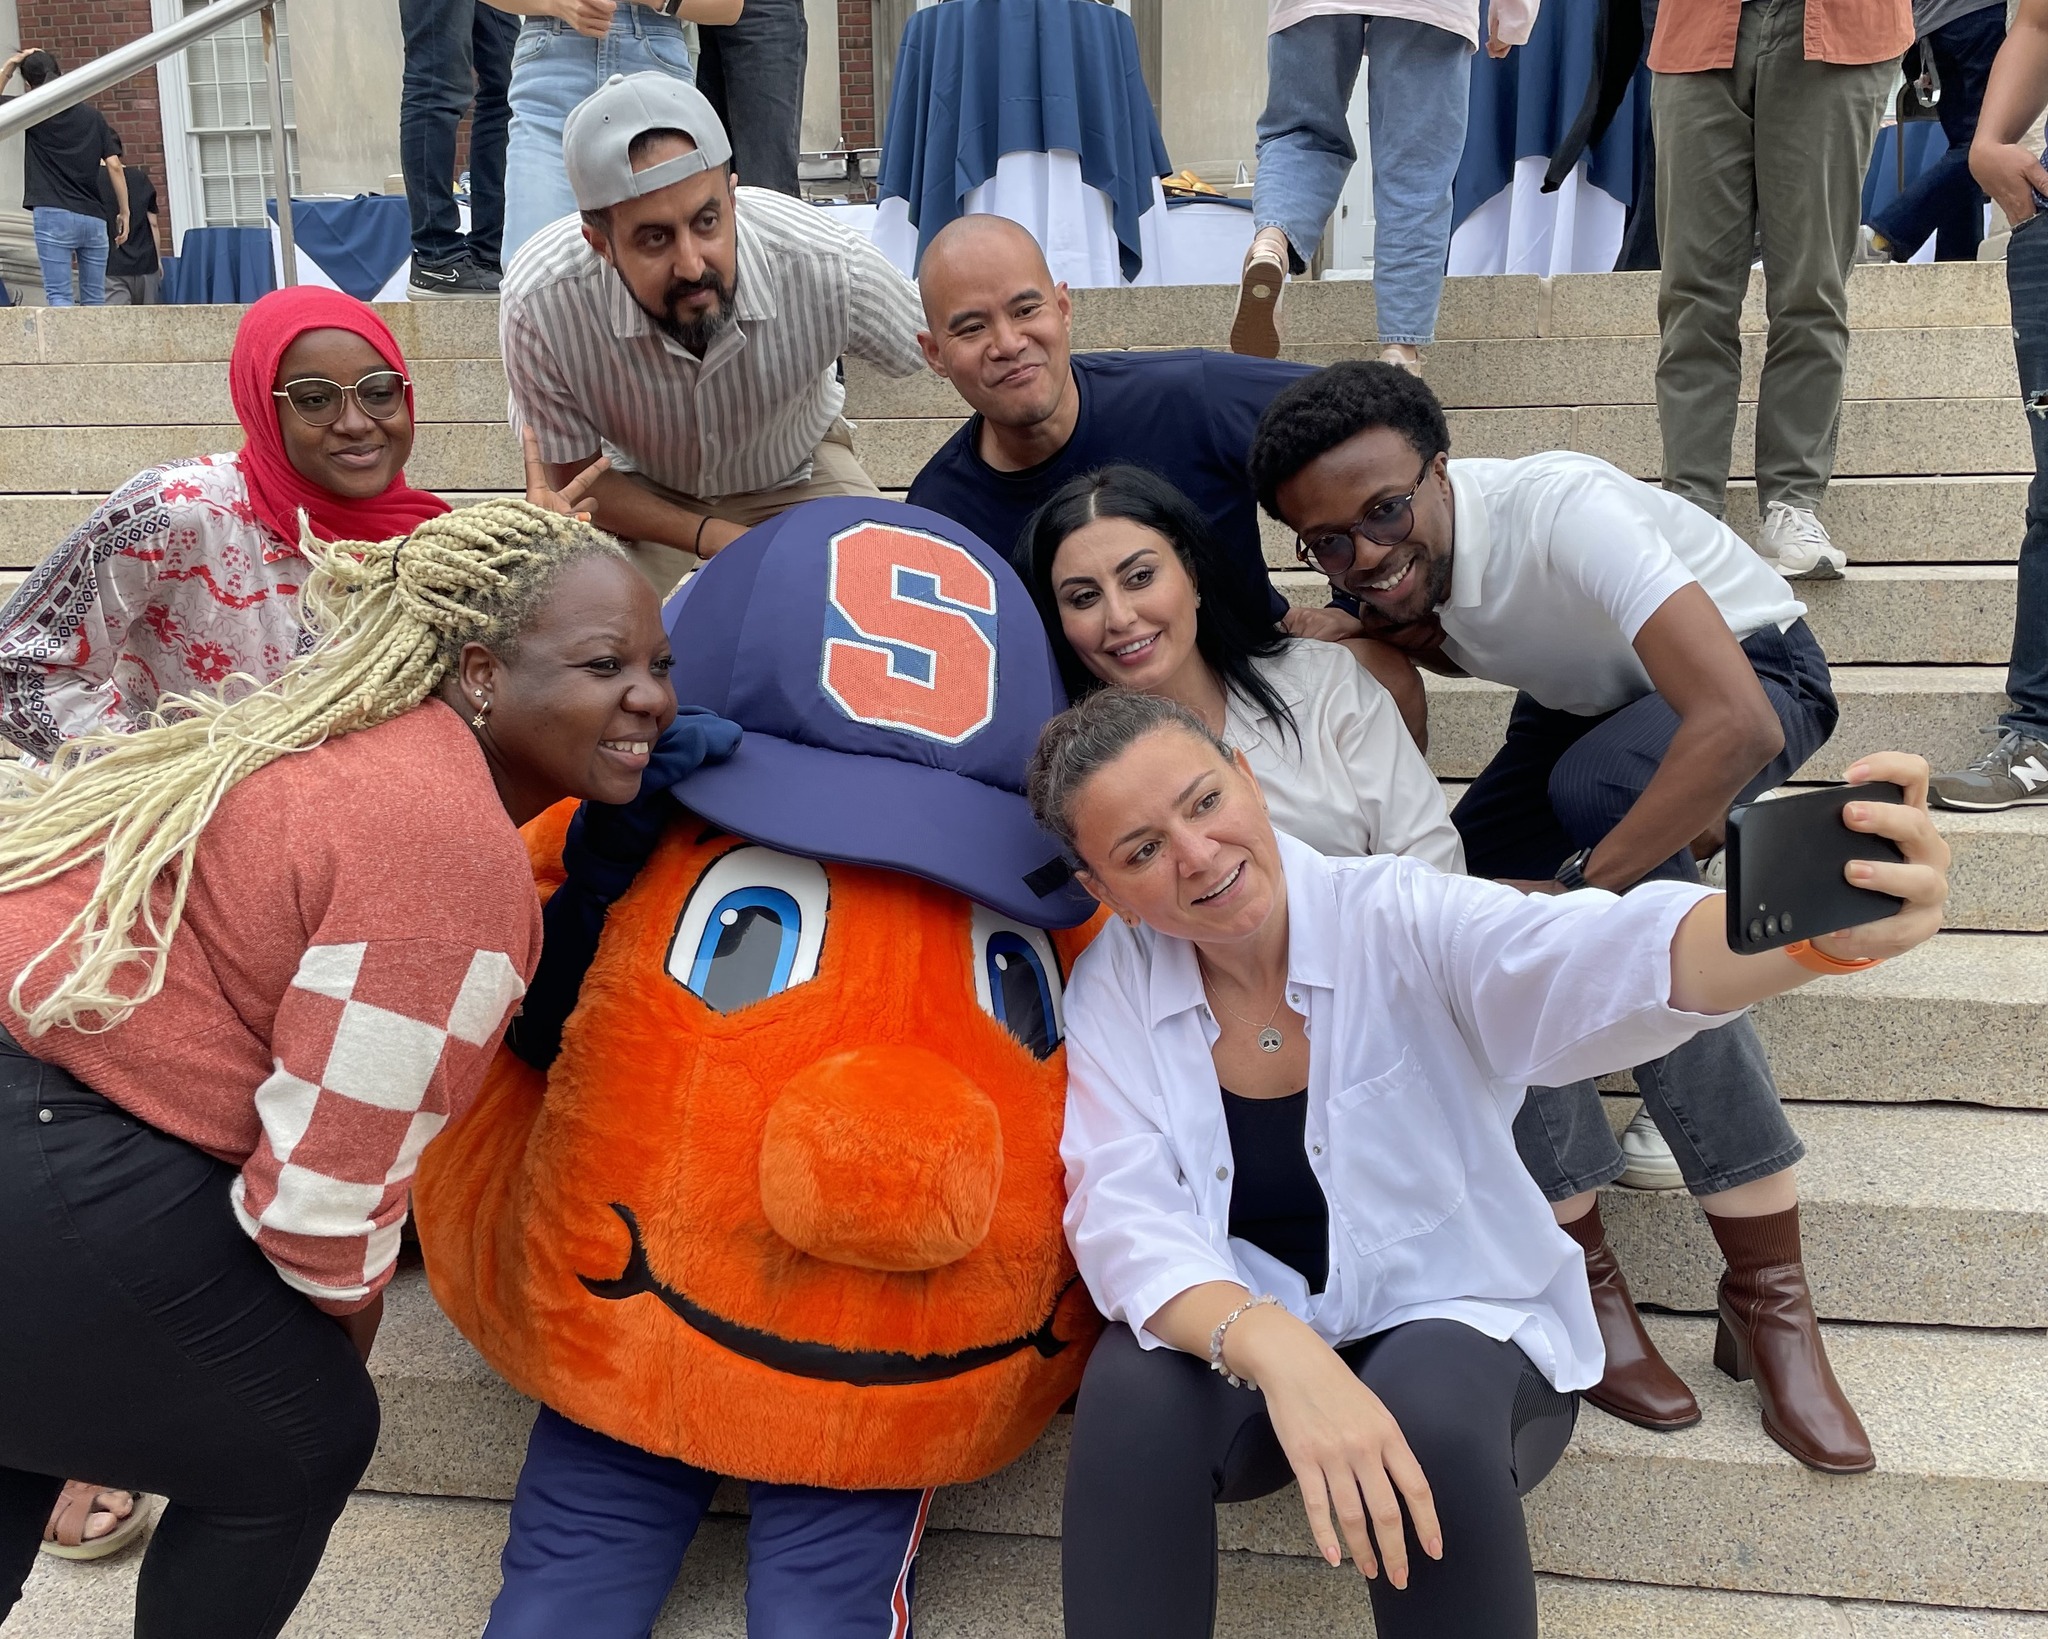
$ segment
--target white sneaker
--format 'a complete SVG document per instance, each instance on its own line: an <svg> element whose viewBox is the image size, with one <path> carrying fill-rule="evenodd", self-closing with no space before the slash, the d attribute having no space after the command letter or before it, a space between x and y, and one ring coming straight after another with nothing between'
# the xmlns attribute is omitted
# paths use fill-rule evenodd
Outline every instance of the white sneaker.
<svg viewBox="0 0 2048 1639"><path fill-rule="evenodd" d="M1684 1187L1684 1179L1670 1149L1645 1108L1639 1109L1619 1139L1626 1162L1625 1169L1616 1181L1625 1187L1641 1190L1670 1190Z"/></svg>
<svg viewBox="0 0 2048 1639"><path fill-rule="evenodd" d="M1759 544L1766 555L1775 559L1775 567L1786 580L1839 580L1847 565L1846 554L1834 546L1826 530L1813 511L1775 501L1766 508Z"/></svg>

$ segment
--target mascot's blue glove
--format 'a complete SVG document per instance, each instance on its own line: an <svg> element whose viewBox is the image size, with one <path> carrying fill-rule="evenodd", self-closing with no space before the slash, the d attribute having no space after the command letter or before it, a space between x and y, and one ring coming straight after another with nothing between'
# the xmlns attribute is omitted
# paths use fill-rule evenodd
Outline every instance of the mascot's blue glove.
<svg viewBox="0 0 2048 1639"><path fill-rule="evenodd" d="M543 948L532 983L505 1039L514 1052L533 1067L545 1071L559 1053L563 1028L579 997L582 980L597 952L608 907L626 892L679 810L669 788L703 764L728 758L741 740L740 726L706 711L686 707L655 744L637 796L625 805L584 802L568 828L562 855L566 878L543 910Z"/></svg>

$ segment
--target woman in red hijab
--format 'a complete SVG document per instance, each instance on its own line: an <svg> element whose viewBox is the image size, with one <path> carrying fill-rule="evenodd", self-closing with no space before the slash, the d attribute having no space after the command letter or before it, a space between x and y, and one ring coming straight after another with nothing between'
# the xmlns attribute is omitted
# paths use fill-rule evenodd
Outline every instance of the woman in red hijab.
<svg viewBox="0 0 2048 1639"><path fill-rule="evenodd" d="M268 683L307 642L296 597L306 566L299 550L302 526L321 539L382 540L402 535L448 506L403 480L414 437L414 399L406 361L390 331L370 308L339 291L303 286L263 296L243 317L230 360L231 397L246 440L238 453L194 457L147 470L125 484L35 570L0 613L0 738L43 760L65 740L95 729L140 727L165 693L211 690L236 674Z"/></svg>
<svg viewBox="0 0 2048 1639"><path fill-rule="evenodd" d="M267 294L249 309L238 330L230 364L231 395L246 441L239 453L195 457L144 471L120 489L32 574L0 613L0 736L40 760L66 740L96 729L143 727L162 693L208 691L237 674L268 683L308 641L296 597L307 565L299 550L302 523L321 539L380 540L403 535L448 504L404 483L403 468L414 444L413 394L405 359L386 325L365 305L331 288L300 287ZM123 1546L147 1521L139 1497L75 1480L67 1485L45 1535L45 1551L69 1558L97 1558Z"/></svg>

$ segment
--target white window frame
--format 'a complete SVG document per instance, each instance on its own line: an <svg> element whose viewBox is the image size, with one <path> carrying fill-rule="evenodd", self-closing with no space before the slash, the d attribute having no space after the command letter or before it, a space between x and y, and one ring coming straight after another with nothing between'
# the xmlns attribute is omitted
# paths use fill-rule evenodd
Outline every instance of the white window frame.
<svg viewBox="0 0 2048 1639"><path fill-rule="evenodd" d="M164 192L170 212L174 255L181 252L183 235L188 228L206 225L203 193L192 130L189 78L185 51L163 59L158 66L159 98L165 157ZM152 26L161 29L185 18L184 0L151 0ZM254 128L267 135L267 126Z"/></svg>

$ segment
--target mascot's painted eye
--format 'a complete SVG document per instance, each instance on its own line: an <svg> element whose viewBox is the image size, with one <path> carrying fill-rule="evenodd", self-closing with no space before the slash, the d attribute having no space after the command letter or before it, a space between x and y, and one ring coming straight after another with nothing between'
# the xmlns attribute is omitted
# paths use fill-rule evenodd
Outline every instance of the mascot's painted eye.
<svg viewBox="0 0 2048 1639"><path fill-rule="evenodd" d="M816 973L828 914L829 892L825 870L819 863L756 846L744 846L721 855L702 876L686 900L666 957L668 975L717 1011L729 1013L810 980Z"/></svg>
<svg viewBox="0 0 2048 1639"><path fill-rule="evenodd" d="M975 905L971 926L976 994L981 1006L1040 1060L1050 1056L1063 1039L1062 982L1054 950L1046 933L1004 918L982 906Z"/></svg>

